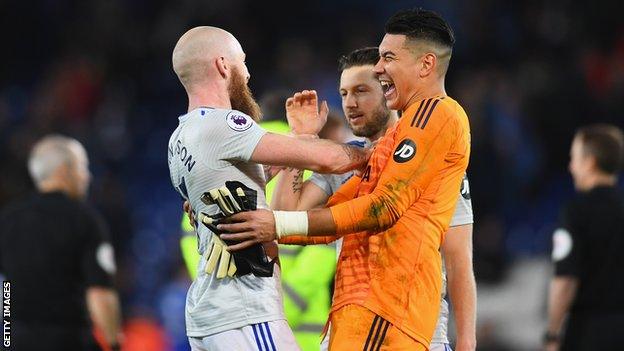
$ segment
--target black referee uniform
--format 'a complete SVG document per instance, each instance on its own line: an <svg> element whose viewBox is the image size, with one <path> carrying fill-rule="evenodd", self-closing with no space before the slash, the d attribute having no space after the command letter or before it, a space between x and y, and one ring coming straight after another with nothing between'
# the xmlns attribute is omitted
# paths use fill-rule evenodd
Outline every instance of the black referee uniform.
<svg viewBox="0 0 624 351"><path fill-rule="evenodd" d="M562 211L561 228L554 233L554 243L553 258L555 262L555 275L560 276L572 276L578 279L578 290L570 310L561 350L624 350L624 194L616 187L600 186L579 195Z"/></svg>
<svg viewBox="0 0 624 351"><path fill-rule="evenodd" d="M103 222L95 212L84 204L74 200L59 192L35 195L4 210L0 216L0 271L11 284L11 350L99 350L92 335L92 328L86 305L85 292L89 286L112 287L112 275L114 271L114 259Z"/></svg>

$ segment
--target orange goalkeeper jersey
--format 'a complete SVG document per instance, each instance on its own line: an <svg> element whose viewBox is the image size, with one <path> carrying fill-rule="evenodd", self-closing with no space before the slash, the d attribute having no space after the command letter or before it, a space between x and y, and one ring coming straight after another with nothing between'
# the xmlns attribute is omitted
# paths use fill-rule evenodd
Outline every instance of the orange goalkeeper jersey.
<svg viewBox="0 0 624 351"><path fill-rule="evenodd" d="M379 140L362 177L352 177L328 201L337 229L337 236L288 237L279 241L286 244L314 244L327 243L339 237L344 236L336 274L332 313L347 304L357 304L366 307L424 345L429 345L437 321L441 286L441 260L439 249L455 208L459 189L468 164L470 149L470 135L468 119L464 111L456 101L447 96L418 101L405 110L399 122ZM361 231L365 228L376 228L375 230Z"/></svg>
<svg viewBox="0 0 624 351"><path fill-rule="evenodd" d="M470 133L468 119L460 105L450 97L438 97L417 102L406 109L398 123L379 142L360 181L356 180L346 183L340 194L353 192L349 187L355 187L356 198L331 207L338 235L345 235L337 269L332 312L348 304L357 304L366 307L421 343L429 345L437 322L441 284L441 260L439 248L450 223L470 154ZM375 231L360 231L372 227L379 228Z"/></svg>

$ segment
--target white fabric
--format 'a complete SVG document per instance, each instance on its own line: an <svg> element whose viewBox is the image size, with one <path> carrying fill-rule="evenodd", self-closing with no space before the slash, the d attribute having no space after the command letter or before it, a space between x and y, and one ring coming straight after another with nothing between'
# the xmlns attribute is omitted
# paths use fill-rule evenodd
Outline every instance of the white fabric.
<svg viewBox="0 0 624 351"><path fill-rule="evenodd" d="M286 236L293 235L298 235L307 236L308 232L308 217L306 211L273 211L274 218L277 237L279 239Z"/></svg>
<svg viewBox="0 0 624 351"><path fill-rule="evenodd" d="M446 343L433 343L433 341L430 345L429 351L452 351L450 344Z"/></svg>
<svg viewBox="0 0 624 351"><path fill-rule="evenodd" d="M239 181L257 191L257 207L268 208L265 199L265 180L262 166L248 162L258 142L266 132L249 117L238 111L206 108L198 108L179 118L179 126L173 133L169 142L168 162L172 184L183 198L187 198L196 214L203 212L212 215L219 213L218 205L206 205L200 199L201 195L210 189L224 186L226 181ZM205 273L207 249L211 244L213 233L201 223L198 227L198 247L202 258L197 268L198 273L189 290L186 302L186 321L187 335L193 337L202 337L253 324L274 320L285 319L281 292L279 268L276 264L273 277L261 278L250 274L240 277L216 279L216 270L210 274Z"/></svg>
<svg viewBox="0 0 624 351"><path fill-rule="evenodd" d="M226 331L201 338L193 337L189 337L189 341L192 351L292 351L298 351L300 349L296 342L293 334L285 320L277 320L279 321L264 322Z"/></svg>

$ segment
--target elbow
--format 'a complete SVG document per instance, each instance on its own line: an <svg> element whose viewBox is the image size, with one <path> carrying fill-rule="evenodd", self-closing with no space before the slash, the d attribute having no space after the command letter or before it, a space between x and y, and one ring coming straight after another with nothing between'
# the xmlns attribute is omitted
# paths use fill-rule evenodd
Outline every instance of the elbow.
<svg viewBox="0 0 624 351"><path fill-rule="evenodd" d="M394 202L386 196L380 196L371 202L371 213L376 214L371 218L375 218L374 224L376 224L375 228L369 228L380 231L384 231L390 228L398 221L401 216L400 212L394 204Z"/></svg>

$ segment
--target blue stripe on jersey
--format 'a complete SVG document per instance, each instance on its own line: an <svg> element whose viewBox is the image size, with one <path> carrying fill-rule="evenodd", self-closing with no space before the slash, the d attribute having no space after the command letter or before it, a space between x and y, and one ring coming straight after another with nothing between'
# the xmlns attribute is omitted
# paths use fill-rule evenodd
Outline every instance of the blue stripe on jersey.
<svg viewBox="0 0 624 351"><path fill-rule="evenodd" d="M349 145L355 146L358 147L363 148L365 147L365 143L366 142L357 140L353 140L346 143Z"/></svg>
<svg viewBox="0 0 624 351"><path fill-rule="evenodd" d="M277 351L276 347L273 340L268 323L269 322L265 322L263 323L266 329L269 339L270 343L272 347L273 351Z"/></svg>
<svg viewBox="0 0 624 351"><path fill-rule="evenodd" d="M251 324L253 325L252 326L256 343L259 351L263 351L262 349L262 345L260 343L259 336L258 338L258 333L256 329L256 325Z"/></svg>

